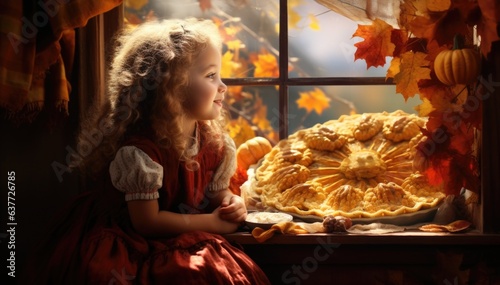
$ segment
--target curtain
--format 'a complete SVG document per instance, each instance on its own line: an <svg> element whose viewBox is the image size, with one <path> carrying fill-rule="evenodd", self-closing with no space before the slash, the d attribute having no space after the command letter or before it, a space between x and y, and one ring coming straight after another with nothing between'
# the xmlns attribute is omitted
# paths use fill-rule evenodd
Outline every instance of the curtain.
<svg viewBox="0 0 500 285"><path fill-rule="evenodd" d="M70 99L71 87L69 80L73 67L75 52L75 29L84 26L90 18L110 10L121 4L122 0L68 0L12 1L0 1L0 108L4 109L8 119L17 123L31 122L39 113L42 109L48 112L59 113L68 116L68 103Z"/></svg>
<svg viewBox="0 0 500 285"><path fill-rule="evenodd" d="M320 4L341 15L361 24L370 24L377 18L382 20L396 28L399 28L398 22L400 11L400 5L403 0L328 0L315 0Z"/></svg>

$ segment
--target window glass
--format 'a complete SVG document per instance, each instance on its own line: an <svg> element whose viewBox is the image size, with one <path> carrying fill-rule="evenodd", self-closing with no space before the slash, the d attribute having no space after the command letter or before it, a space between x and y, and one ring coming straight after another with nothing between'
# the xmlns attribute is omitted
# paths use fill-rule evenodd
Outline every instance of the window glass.
<svg viewBox="0 0 500 285"><path fill-rule="evenodd" d="M354 54L356 50L355 43L360 42L361 38L353 36L358 26L355 22L334 12L313 0L303 0L301 1L289 1L289 19L288 24L289 58L291 65L290 77L385 77L390 61L389 57L385 66L367 69L366 64L363 60L354 60Z"/></svg>

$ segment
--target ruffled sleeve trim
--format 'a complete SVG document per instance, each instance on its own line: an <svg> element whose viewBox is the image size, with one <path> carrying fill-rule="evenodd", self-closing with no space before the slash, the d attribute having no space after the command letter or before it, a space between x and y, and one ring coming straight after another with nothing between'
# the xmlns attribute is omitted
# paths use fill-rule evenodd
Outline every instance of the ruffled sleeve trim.
<svg viewBox="0 0 500 285"><path fill-rule="evenodd" d="M147 154L140 149L134 146L124 146L117 151L115 158L111 163L109 169L112 182L115 188L125 193L125 201L138 200L147 200L158 199L159 197L158 189L162 186L163 174L163 167L159 164L151 159Z"/></svg>

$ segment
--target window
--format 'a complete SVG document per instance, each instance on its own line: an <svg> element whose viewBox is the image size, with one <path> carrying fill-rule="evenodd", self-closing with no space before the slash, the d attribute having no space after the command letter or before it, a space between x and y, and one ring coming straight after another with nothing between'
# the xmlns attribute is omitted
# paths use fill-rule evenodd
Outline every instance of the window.
<svg viewBox="0 0 500 285"><path fill-rule="evenodd" d="M367 66L363 60L354 61L355 43L361 39L352 36L357 27L357 23L312 0L295 1L263 0L240 1L236 0L228 1L167 1L152 0L148 1L125 1L125 23L137 24L152 18L171 18L198 17L212 19L218 24L225 39L223 73L224 81L229 87L227 104L231 117L230 131L237 144L257 135L264 136L275 142L300 129L337 118L343 114L403 110L412 114L419 99L414 98L405 103L404 98L396 93L394 84L384 78L389 64L375 68Z"/></svg>
<svg viewBox="0 0 500 285"><path fill-rule="evenodd" d="M127 0L123 6L123 19L125 24L137 24L152 18L179 18L191 16L209 18L219 23L226 40L224 50L225 62L230 68L224 70L223 79L230 88L227 102L231 115L231 125L234 141L238 144L256 135L265 136L274 143L299 129L332 119L337 119L341 114L402 110L409 113L416 113L415 108L422 101L416 96L407 100L396 92L395 83L384 78L391 58L386 58L386 65L367 68L364 60L354 60L355 44L362 39L353 36L358 24L318 3L336 2L335 0L188 0L180 2L173 0ZM487 104L483 105L482 117L484 130L480 136L481 154L481 200L478 206L478 217L474 217L478 229L490 232L499 230L497 222L499 196L496 192L500 183L495 172L499 169L498 156L498 96L491 96ZM498 52L492 52L492 56L485 63L490 82L498 79ZM489 92L497 95L499 89L490 87ZM313 99L300 101L301 97Z"/></svg>

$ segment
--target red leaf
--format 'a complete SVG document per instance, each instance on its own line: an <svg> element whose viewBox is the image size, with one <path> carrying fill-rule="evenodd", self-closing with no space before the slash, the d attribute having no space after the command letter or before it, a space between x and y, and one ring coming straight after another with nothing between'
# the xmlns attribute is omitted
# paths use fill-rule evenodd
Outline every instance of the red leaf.
<svg viewBox="0 0 500 285"><path fill-rule="evenodd" d="M352 37L361 37L365 40L354 44L357 48L355 55L355 60L360 59L365 59L368 68L372 66L376 67L385 65L387 56L392 56L395 46L391 41L391 36L393 27L380 19L375 19L371 25L359 25Z"/></svg>
<svg viewBox="0 0 500 285"><path fill-rule="evenodd" d="M248 176L246 170L241 168L242 167L237 167L236 171L232 177L231 176L229 188L233 194L240 195L241 195L241 191L240 187L244 182L248 180Z"/></svg>

